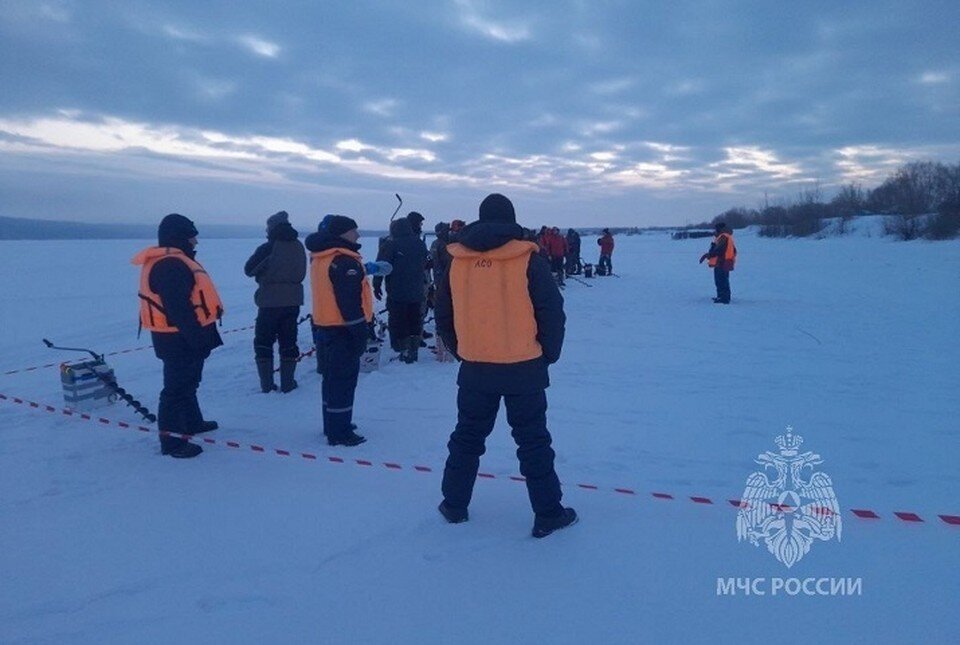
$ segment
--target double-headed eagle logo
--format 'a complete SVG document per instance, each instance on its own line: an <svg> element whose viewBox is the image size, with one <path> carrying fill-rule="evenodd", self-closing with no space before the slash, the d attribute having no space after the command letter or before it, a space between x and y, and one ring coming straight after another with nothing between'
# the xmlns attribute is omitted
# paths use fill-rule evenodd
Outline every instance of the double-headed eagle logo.
<svg viewBox="0 0 960 645"><path fill-rule="evenodd" d="M812 452L798 452L803 439L788 427L786 434L776 437L779 454L769 451L762 452L755 461L764 468L748 475L736 522L738 541L747 540L756 547L763 541L772 555L789 568L807 554L815 540L841 539L842 521L840 508L829 475L813 468L823 462L821 456Z"/></svg>

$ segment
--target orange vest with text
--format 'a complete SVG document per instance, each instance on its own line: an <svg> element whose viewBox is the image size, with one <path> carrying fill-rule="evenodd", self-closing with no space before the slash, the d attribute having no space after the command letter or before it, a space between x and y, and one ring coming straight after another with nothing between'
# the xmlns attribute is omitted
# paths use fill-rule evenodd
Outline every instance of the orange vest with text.
<svg viewBox="0 0 960 645"><path fill-rule="evenodd" d="M736 257L736 249L732 234L728 233L721 233L714 238L714 243L719 244L723 236L727 238L726 248L723 260L723 268L728 271L732 271L734 269ZM716 267L717 263L720 258L717 256L708 258L708 263L709 267Z"/></svg>
<svg viewBox="0 0 960 645"><path fill-rule="evenodd" d="M152 269L158 261L168 258L174 258L186 264L193 274L195 282L190 298L198 321L201 326L213 324L222 317L224 310L222 301L210 277L202 266L179 249L171 247L148 247L136 255L132 260L133 265L142 265L139 290L140 308L140 323L142 327L154 332L165 333L179 332L178 328L171 324L166 317L161 297L151 290L149 280Z"/></svg>
<svg viewBox="0 0 960 645"><path fill-rule="evenodd" d="M452 257L449 278L459 355L466 361L505 364L524 362L542 356L542 349L537 339L538 329L528 288L527 271L531 255L539 251L536 243L513 240L503 246L489 251L476 251L456 242L446 247Z"/></svg>
<svg viewBox="0 0 960 645"><path fill-rule="evenodd" d="M365 278L365 272L360 254L345 248L333 248L319 252L311 253L311 264L312 318L313 325L320 326L343 326L360 321L345 321L342 316L336 300L332 282L329 276L329 268L338 255L345 255L356 259L364 276L361 289L361 303L365 319L368 323L373 320L373 294L369 283Z"/></svg>

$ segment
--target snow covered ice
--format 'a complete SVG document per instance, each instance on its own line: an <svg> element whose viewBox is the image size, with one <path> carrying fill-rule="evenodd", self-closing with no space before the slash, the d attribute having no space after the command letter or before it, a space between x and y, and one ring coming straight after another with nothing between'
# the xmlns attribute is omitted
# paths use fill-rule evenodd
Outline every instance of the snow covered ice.
<svg viewBox="0 0 960 645"><path fill-rule="evenodd" d="M502 414L482 464L469 523L447 526L436 511L447 438L455 421L456 365L433 362L427 353L413 366L384 362L379 372L360 376L355 419L369 442L355 449L330 449L321 440L318 382L312 358L300 363L298 391L261 395L253 362L252 329L229 334L207 362L199 396L206 415L221 424L203 455L187 462L160 457L156 435L64 415L57 368L23 369L80 357L43 348L41 339L108 352L149 345L149 334L136 340L137 272L128 259L150 241L0 242L2 353L0 394L42 404L39 409L0 399L0 643L522 642L555 643L955 642L960 629L960 530L937 515L960 515L960 443L957 396L960 242L904 243L858 235L828 240L771 240L738 233L739 261L731 277L734 305L712 305L712 275L696 262L708 240L673 241L660 233L618 238L613 268L621 277L594 278L592 289L570 280L565 291L568 325L563 357L551 370L548 417L567 503L582 516L578 525L539 541L529 536L532 519L523 484L516 482L514 447ZM844 514L843 541L820 542L789 571L765 550L737 540L734 507L755 460L789 424L805 439L804 447L822 455ZM213 276L227 305L224 329L253 325L255 284L240 269L255 240L203 240L197 256ZM861 595L717 595L717 578L862 578ZM108 356L122 386L154 410L161 381L160 362L148 350ZM130 408L118 404L96 412L113 422L142 423ZM858 519L850 509L872 509L881 519ZM923 523L898 520L896 511L914 512ZM301 328L301 352L311 347L306 328Z"/></svg>

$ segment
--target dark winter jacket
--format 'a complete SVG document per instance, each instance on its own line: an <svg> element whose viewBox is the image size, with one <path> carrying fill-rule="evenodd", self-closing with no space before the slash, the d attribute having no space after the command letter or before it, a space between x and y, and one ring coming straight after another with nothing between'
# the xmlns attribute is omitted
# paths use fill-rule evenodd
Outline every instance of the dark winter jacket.
<svg viewBox="0 0 960 645"><path fill-rule="evenodd" d="M404 218L391 222L390 235L382 244L376 259L392 263L393 270L385 279L381 276L375 276L373 280L373 288L377 291L385 280L388 304L397 303L419 303L425 300L425 270L427 255L426 245L414 232L408 219Z"/></svg>
<svg viewBox="0 0 960 645"><path fill-rule="evenodd" d="M440 276L447 273L452 259L445 246L450 243L449 234L449 227L441 228L437 231L437 237L431 245L430 250L430 256L433 273L433 279L435 284L439 281Z"/></svg>
<svg viewBox="0 0 960 645"><path fill-rule="evenodd" d="M246 275L255 278L259 286L255 294L255 302L258 307L282 307L301 306L304 301L302 284L306 274L306 257L303 245L299 242L297 232L289 223L285 222L272 228L268 235L268 241L258 247L246 263L244 270Z"/></svg>
<svg viewBox="0 0 960 645"><path fill-rule="evenodd" d="M471 390L509 395L534 393L549 386L548 366L560 358L564 338L566 318L563 309L563 300L546 260L538 254L531 254L527 270L528 289L537 325L537 338L544 355L533 360L510 364L500 364L462 361L457 384ZM512 240L524 240L524 231L519 225L505 222L475 222L463 229L458 236L458 242L475 251L489 251L500 247ZM445 273L438 285L435 310L437 330L444 342L456 354L458 344L454 322L453 304L448 277Z"/></svg>
<svg viewBox="0 0 960 645"><path fill-rule="evenodd" d="M347 321L361 320L365 317L362 305L362 282L365 278L364 268L355 258L345 255L340 255L331 263L328 274L331 281L337 306L343 319ZM305 241L306 248L310 253L320 252L334 248L342 248L358 253L362 245L349 242L339 236L332 236L323 231L308 235ZM368 327L365 323L327 329L345 329L350 332L355 350L361 354L366 347Z"/></svg>
<svg viewBox="0 0 960 645"><path fill-rule="evenodd" d="M195 280L191 270L183 261L173 258L159 260L150 271L149 282L150 289L160 297L166 317L179 331L175 333L151 333L156 356L162 360L169 359L197 357L206 358L214 348L223 344L215 323L202 327L198 321L191 302L191 294L195 285ZM159 245L178 248L192 259L196 256L194 249L186 240L160 237Z"/></svg>
<svg viewBox="0 0 960 645"><path fill-rule="evenodd" d="M575 230L571 229L568 232L566 237L568 249L567 251L568 257L571 257L575 259L579 258L581 253L581 239L579 234Z"/></svg>

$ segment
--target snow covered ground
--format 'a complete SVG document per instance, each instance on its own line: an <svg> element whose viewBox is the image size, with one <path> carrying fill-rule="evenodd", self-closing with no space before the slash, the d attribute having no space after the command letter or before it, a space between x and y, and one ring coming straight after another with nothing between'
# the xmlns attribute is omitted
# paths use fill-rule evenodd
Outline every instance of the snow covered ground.
<svg viewBox="0 0 960 645"><path fill-rule="evenodd" d="M222 424L202 456L188 462L160 458L156 436L115 425L139 423L131 409L117 405L98 411L110 424L63 415L57 368L21 369L77 357L43 348L40 338L110 352L149 344L136 336L136 271L128 260L146 241L0 242L0 373L0 394L41 403L40 409L0 399L0 643L349 642L890 642L954 643L960 630L960 530L937 515L960 515L960 431L957 390L960 243L902 243L857 236L816 241L739 237L740 260L732 278L734 306L712 305L712 274L696 262L707 240L672 241L665 234L618 238L613 276L567 287L568 336L562 361L552 369L549 418L567 502L580 512L581 524L540 541L529 536L532 519L504 420L491 438L482 467L469 524L446 526L435 509L447 437L455 420L455 366L423 358L413 367L391 362L359 381L356 420L369 442L355 449L330 449L320 441L318 379L308 358L299 372L300 389L288 395L260 395L252 359L252 329L231 333L208 361L200 396L206 415ZM819 542L790 570L765 550L737 540L732 499L739 499L758 452L775 449L773 440L789 423L823 459L844 513L842 541ZM224 329L252 326L254 284L241 273L255 240L202 240L198 256L215 279L228 306ZM859 595L717 595L717 578L862 578ZM148 349L109 357L122 385L155 409L161 366ZM895 511L916 512L925 522L899 521ZM880 519L858 519L849 509L871 509ZM584 239L584 248L594 261L594 240Z"/></svg>

